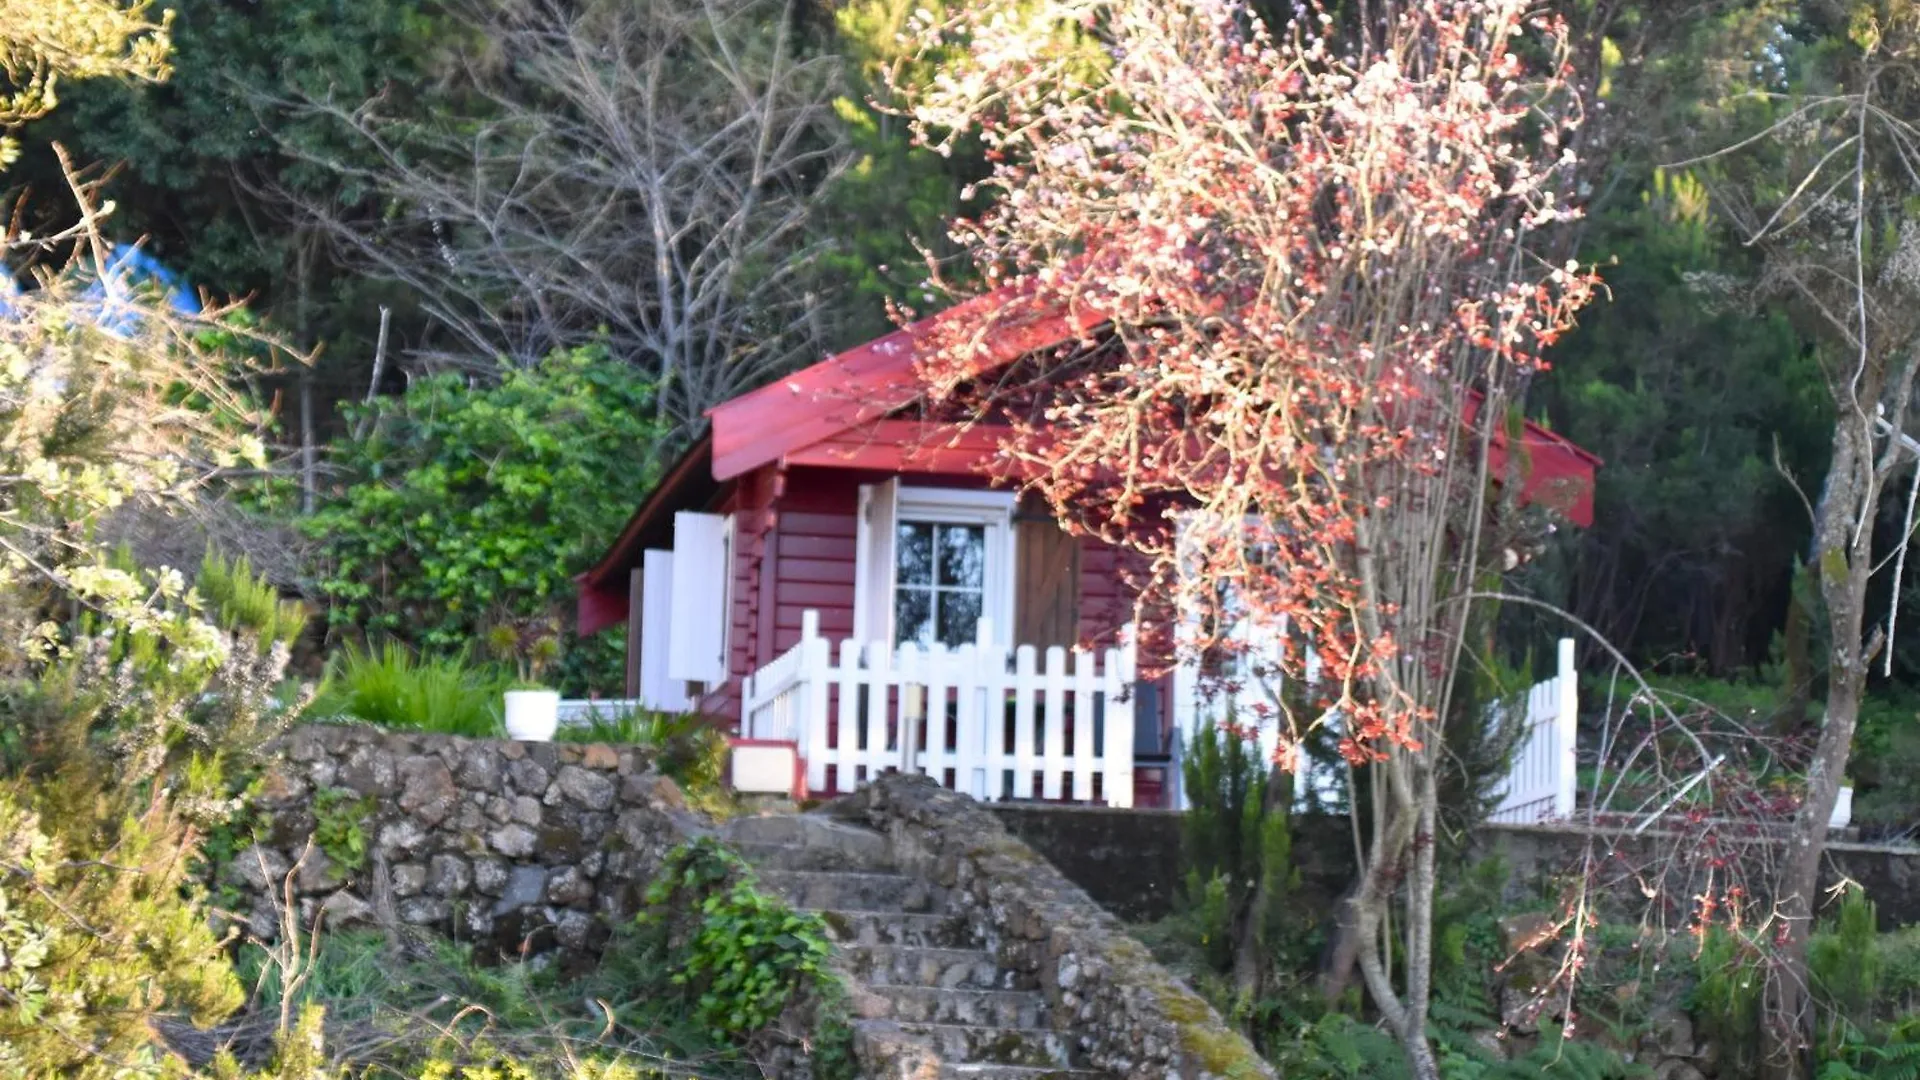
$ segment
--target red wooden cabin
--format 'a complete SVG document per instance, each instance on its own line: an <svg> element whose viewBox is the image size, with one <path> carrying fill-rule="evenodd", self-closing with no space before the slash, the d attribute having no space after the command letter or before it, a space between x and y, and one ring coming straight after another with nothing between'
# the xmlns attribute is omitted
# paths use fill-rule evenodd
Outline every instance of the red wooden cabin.
<svg viewBox="0 0 1920 1080"><path fill-rule="evenodd" d="M991 424L947 429L899 416L921 397L915 350L946 320L975 317L1010 301L995 293L872 341L714 408L709 429L668 471L597 564L578 577L578 629L584 636L625 623L628 637L627 696L654 708L696 709L739 726L748 680L800 646L804 626L815 625L824 639L956 647L970 643L983 617L999 640L1046 650L1113 638L1133 611L1111 548L1063 533L1057 523L989 485L981 470L1001 438ZM1522 435L1530 465L1526 495L1553 504L1578 524L1590 522L1596 458L1544 428L1529 424ZM1174 713L1165 684L1144 687L1131 704L1137 802L1150 803L1164 786ZM1038 311L1004 326L980 348L983 372L1086 330L1057 312Z"/></svg>

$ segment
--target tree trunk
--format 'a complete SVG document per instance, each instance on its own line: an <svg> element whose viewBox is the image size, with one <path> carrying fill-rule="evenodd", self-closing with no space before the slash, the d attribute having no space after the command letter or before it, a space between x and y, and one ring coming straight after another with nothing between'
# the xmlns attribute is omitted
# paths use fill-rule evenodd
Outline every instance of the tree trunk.
<svg viewBox="0 0 1920 1080"><path fill-rule="evenodd" d="M1850 756L1851 743L1872 659L1884 641L1877 632L1867 639L1865 612L1867 591L1875 561L1871 530L1855 523L1872 520L1882 479L1893 458L1876 466L1873 428L1843 415L1836 424L1832 460L1816 514L1813 565L1831 636L1826 713L1807 773L1807 794L1790 827L1773 898L1777 914L1784 922L1775 972L1766 982L1762 1014L1762 1075L1768 1080L1801 1080L1809 1074L1809 1048L1813 1017L1806 986L1808 949L1828 824ZM1873 385L1864 400L1878 400L1881 386ZM1908 395L1900 394L1897 415L1904 415ZM1900 453L1897 444L1887 454Z"/></svg>
<svg viewBox="0 0 1920 1080"><path fill-rule="evenodd" d="M1843 672L1836 663L1826 703L1827 714L1808 773L1808 793L1792 824L1775 899L1777 910L1785 922L1778 973L1767 982L1764 1076L1769 1080L1800 1080L1809 1075L1808 1052L1812 1027L1811 1005L1805 988L1809 944L1814 918L1819 872L1830 819L1844 772L1864 690L1866 657L1856 657L1858 662Z"/></svg>

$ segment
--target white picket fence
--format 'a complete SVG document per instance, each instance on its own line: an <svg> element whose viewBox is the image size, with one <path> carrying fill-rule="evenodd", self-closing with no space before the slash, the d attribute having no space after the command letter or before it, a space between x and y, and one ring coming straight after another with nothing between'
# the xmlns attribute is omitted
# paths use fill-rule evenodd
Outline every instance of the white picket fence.
<svg viewBox="0 0 1920 1080"><path fill-rule="evenodd" d="M1491 821L1525 823L1572 816L1575 807L1577 691L1573 640L1561 639L1557 646L1557 675L1532 685L1526 695L1526 716L1509 774L1498 790L1499 797ZM1276 693L1255 676L1208 686L1193 666L1180 666L1173 673L1172 702L1174 723L1182 747L1231 717L1236 728L1254 737L1263 760L1271 760L1280 747L1282 722L1275 707ZM1306 760L1295 780L1298 802L1307 806L1310 792L1323 806L1343 795L1347 771L1335 765ZM1173 806L1185 810L1190 804L1175 768ZM1257 655L1265 643L1254 630L1245 635L1251 655Z"/></svg>
<svg viewBox="0 0 1920 1080"><path fill-rule="evenodd" d="M1575 808L1578 691L1572 638L1558 641L1556 676L1532 685L1526 697L1524 728L1517 745L1508 777L1499 790L1499 801L1489 819L1495 822L1524 823L1571 817Z"/></svg>
<svg viewBox="0 0 1920 1080"><path fill-rule="evenodd" d="M745 680L742 734L749 739L792 741L804 764L807 788L814 793L847 792L888 771L914 771L981 800L1068 799L1125 808L1133 804L1135 656L1130 638L1099 653L1050 647L1042 658L1032 646L997 642L990 619L980 622L976 643L952 650L843 640L835 647L819 634L817 612L807 611L800 643Z"/></svg>

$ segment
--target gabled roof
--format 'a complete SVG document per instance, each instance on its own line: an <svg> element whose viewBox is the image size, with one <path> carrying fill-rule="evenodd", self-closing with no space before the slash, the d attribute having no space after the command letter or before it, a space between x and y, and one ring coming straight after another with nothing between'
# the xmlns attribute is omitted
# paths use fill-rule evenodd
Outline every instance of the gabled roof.
<svg viewBox="0 0 1920 1080"><path fill-rule="evenodd" d="M899 410L919 398L925 392L916 365L922 347L942 334L992 314L969 365L978 373L993 369L1022 355L1060 343L1101 325L1105 317L1088 310L1069 312L1033 301L1031 294L1008 286L972 299L711 408L714 476L725 481Z"/></svg>
<svg viewBox="0 0 1920 1080"><path fill-rule="evenodd" d="M582 633L618 621L626 615L625 570L637 564L643 548L664 543L673 511L705 504L723 484L770 463L856 464L847 449L919 426L882 421L920 398L925 390L917 365L923 350L945 334L983 323L969 369L982 374L1026 354L1090 333L1106 320L1091 307L1068 311L1036 300L1029 291L1008 286L967 301L709 409L710 431L689 449L637 511L599 563L579 577ZM1530 420L1519 439L1529 462L1524 496L1553 506L1581 526L1591 525L1594 473L1601 459ZM983 434L975 431L973 439L946 456L954 461L988 456L977 443ZM1496 434L1490 468L1504 472L1508 439Z"/></svg>
<svg viewBox="0 0 1920 1080"><path fill-rule="evenodd" d="M1091 308L1068 311L1035 300L1029 292L1006 287L965 302L710 409L713 476L722 482L825 443L858 427L870 425L918 399L925 390L917 369L921 348L944 332L981 320L987 324L968 366L976 373L989 371L1022 355L1086 334L1105 320ZM1580 526L1591 525L1593 474L1601 459L1536 422L1526 421L1520 441L1529 461L1526 495L1552 503ZM1505 436L1496 435L1494 470L1504 469Z"/></svg>

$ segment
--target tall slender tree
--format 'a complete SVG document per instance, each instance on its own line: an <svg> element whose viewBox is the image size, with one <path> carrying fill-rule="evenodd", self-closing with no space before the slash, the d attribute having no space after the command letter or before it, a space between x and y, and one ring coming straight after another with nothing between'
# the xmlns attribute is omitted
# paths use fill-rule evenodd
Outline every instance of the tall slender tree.
<svg viewBox="0 0 1920 1080"><path fill-rule="evenodd" d="M1877 575L1890 574L1897 599L1920 504L1920 470L1916 470L1915 391L1920 374L1920 227L1911 210L1920 192L1920 128L1908 121L1920 101L1913 65L1920 57L1920 6L1909 0L1830 0L1803 5L1799 47L1791 49L1785 90L1749 99L1765 109L1760 130L1702 163L1718 170L1721 205L1765 252L1764 291L1789 303L1816 337L1835 411L1828 474L1809 501L1813 520L1811 559L1829 640L1824 715L1807 769L1806 794L1790 826L1775 890L1774 942L1780 949L1766 986L1764 1067L1770 1077L1806 1076L1811 1030L1807 960L1828 825L1847 768L1869 676L1886 657L1902 615L1897 602L1881 616L1869 609L1869 590ZM1903 508L1893 542L1875 534L1882 508Z"/></svg>

